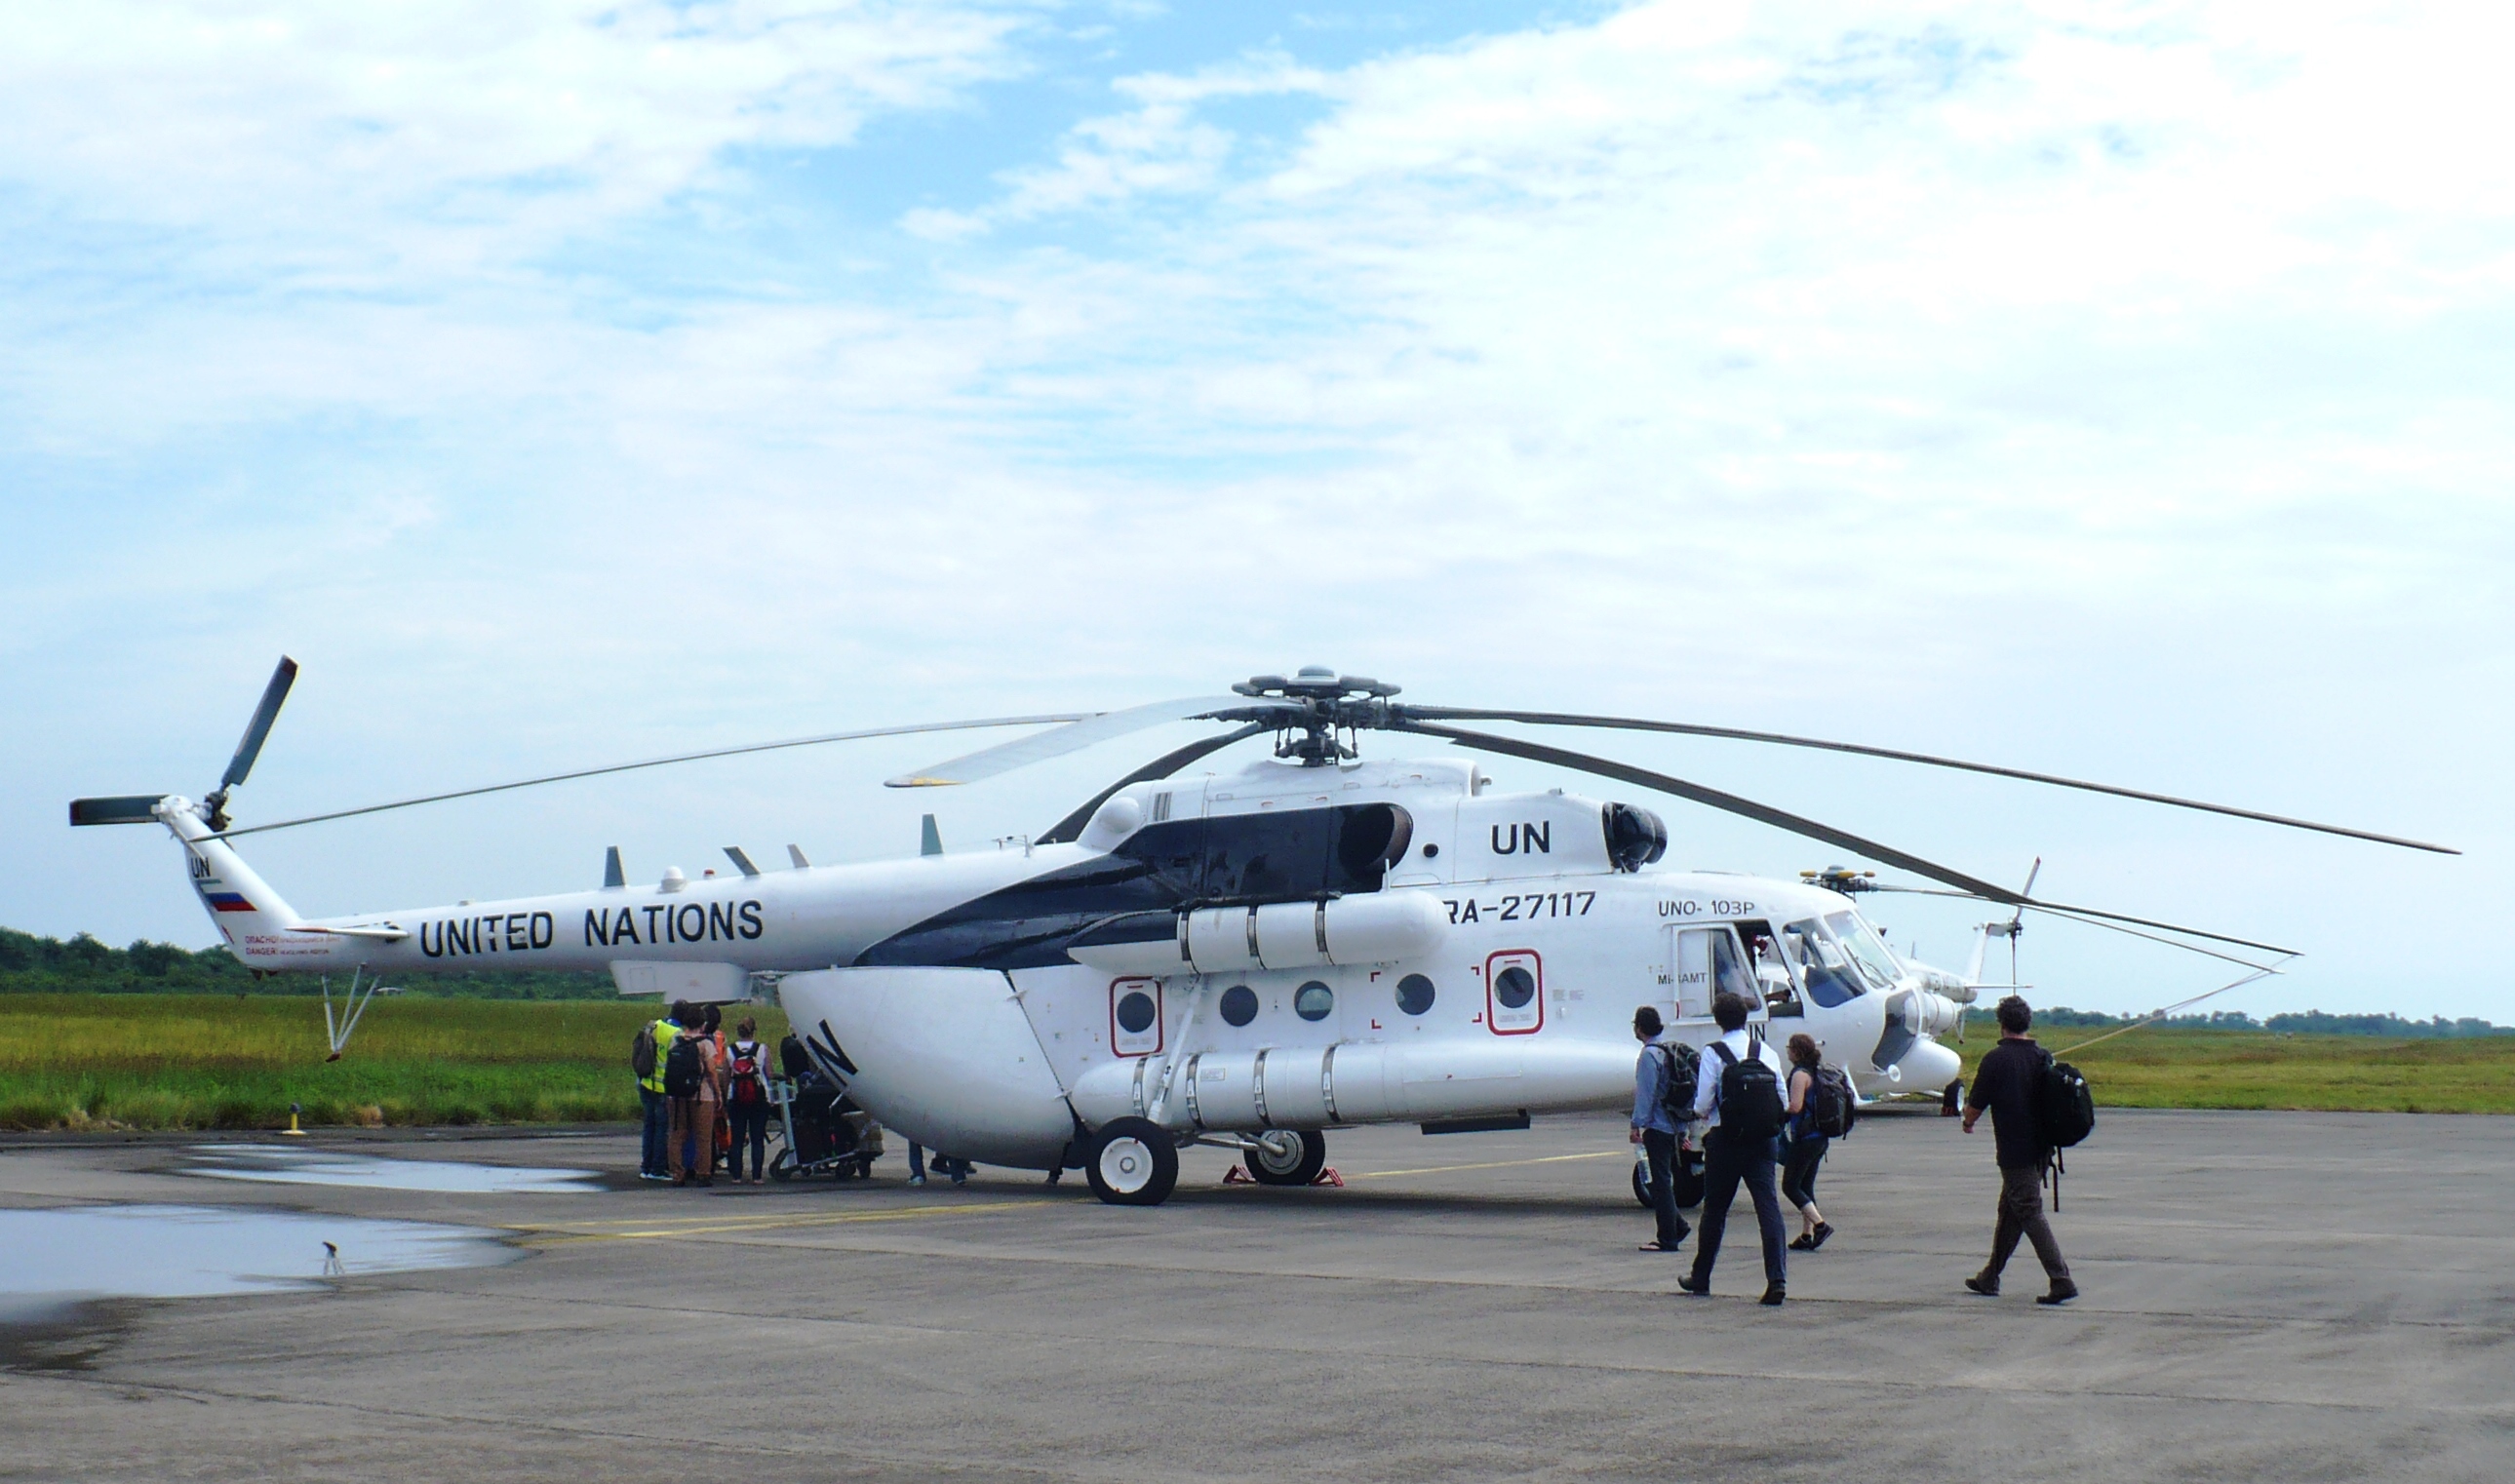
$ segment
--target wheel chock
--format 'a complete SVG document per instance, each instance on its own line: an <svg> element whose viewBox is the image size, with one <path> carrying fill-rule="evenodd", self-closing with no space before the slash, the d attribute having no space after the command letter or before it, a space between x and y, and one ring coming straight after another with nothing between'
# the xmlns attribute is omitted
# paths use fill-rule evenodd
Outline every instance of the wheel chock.
<svg viewBox="0 0 2515 1484"><path fill-rule="evenodd" d="M1326 1167L1309 1182L1312 1187L1322 1187L1344 1188L1345 1182L1339 1171L1332 1167Z"/></svg>
<svg viewBox="0 0 2515 1484"><path fill-rule="evenodd" d="M1221 1183L1226 1186L1238 1184L1253 1184L1258 1183L1242 1165L1236 1164L1229 1167Z"/></svg>

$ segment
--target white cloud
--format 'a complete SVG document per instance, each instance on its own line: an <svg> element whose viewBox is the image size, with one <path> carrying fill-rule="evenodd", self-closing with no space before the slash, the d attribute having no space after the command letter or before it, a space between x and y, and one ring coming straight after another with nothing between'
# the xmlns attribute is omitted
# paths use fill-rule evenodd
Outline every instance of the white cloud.
<svg viewBox="0 0 2515 1484"><path fill-rule="evenodd" d="M1018 15L986 7L748 0L685 5L659 0L510 0L443 6L304 7L199 0L101 0L13 14L0 46L0 89L12 126L0 134L0 171L86 215L248 236L280 260L335 246L388 254L398 266L479 267L656 206L723 169L730 149L841 145L876 113L935 107L1008 69Z"/></svg>
<svg viewBox="0 0 2515 1484"><path fill-rule="evenodd" d="M659 227L658 204L715 190L748 146L858 141L876 111L942 106L1034 62L1003 15L917 10L484 10L468 28L355 13L273 37L242 12L110 12L133 55L65 11L43 46L1 50L0 89L29 125L0 162L79 224L163 223L226 245L134 269L56 322L15 304L1 444L111 488L112 534L67 509L0 511L48 560L14 579L12 662L97 714L57 722L59 793L147 786L180 751L214 765L268 650L300 648L310 679L255 807L308 806L703 740L892 719L1133 700L1315 659L1392 676L1422 697L1701 717L1958 751L2504 844L2506 785L2453 739L2503 727L2515 534L2508 506L2509 108L2471 19L2376 10L1689 5L1316 67L1270 54L1109 79L1082 123L989 152L900 224L934 244L931 277L843 268L850 243L770 246L715 226ZM2141 817L1706 754L1663 756L1968 865L2043 850L2108 903L2332 940L2325 908L2294 896L2295 861ZM639 797L633 856L783 824L804 795L853 851L893 843L903 802L812 788L857 764ZM496 837L494 870L419 828L329 883L340 902L533 883L585 837L477 814L441 829ZM672 230L679 261L761 263L686 287L665 270L597 305L534 255L548 241ZM1112 770L1096 758L1069 775L943 804L962 838L1036 826ZM1690 859L1771 868L1821 862L1686 815ZM2469 904L2444 878L2375 875L2369 888ZM314 258L353 268L358 295L309 288ZM798 188L763 175L743 198L773 214Z"/></svg>

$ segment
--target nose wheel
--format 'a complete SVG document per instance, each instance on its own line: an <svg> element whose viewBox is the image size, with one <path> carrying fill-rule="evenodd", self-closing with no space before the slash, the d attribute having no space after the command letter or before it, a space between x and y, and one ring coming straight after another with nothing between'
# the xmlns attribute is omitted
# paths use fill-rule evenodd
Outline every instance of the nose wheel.
<svg viewBox="0 0 2515 1484"><path fill-rule="evenodd" d="M1178 1172L1178 1149L1169 1134L1147 1119L1126 1116L1112 1121L1095 1132L1085 1162L1086 1175L1095 1195L1105 1203L1147 1206L1162 1204L1175 1189Z"/></svg>

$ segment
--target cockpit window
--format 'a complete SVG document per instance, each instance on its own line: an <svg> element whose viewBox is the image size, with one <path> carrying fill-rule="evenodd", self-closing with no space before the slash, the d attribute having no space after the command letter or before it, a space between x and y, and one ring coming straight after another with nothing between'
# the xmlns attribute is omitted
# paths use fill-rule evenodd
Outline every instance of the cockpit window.
<svg viewBox="0 0 2515 1484"><path fill-rule="evenodd" d="M1900 966L1873 928L1854 912L1845 911L1827 915L1825 922L1872 985L1881 990L1892 988L1901 976Z"/></svg>
<svg viewBox="0 0 2515 1484"><path fill-rule="evenodd" d="M1865 992L1860 973L1852 966L1852 958L1815 918L1791 923L1782 929L1782 945L1800 969L1806 995L1822 1007L1835 1009Z"/></svg>

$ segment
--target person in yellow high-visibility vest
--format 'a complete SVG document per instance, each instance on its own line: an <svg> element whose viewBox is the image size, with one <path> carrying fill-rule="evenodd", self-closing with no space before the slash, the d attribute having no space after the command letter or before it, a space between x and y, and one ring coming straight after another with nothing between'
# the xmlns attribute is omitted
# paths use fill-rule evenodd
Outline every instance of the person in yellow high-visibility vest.
<svg viewBox="0 0 2515 1484"><path fill-rule="evenodd" d="M642 1113L641 1178L654 1181L671 1180L666 1144L670 1131L670 1108L663 1082L665 1054L683 1027L676 1017L687 1008L676 1005L675 1014L652 1021L639 1032L637 1060L644 1060L651 1054L651 1068L638 1078Z"/></svg>

